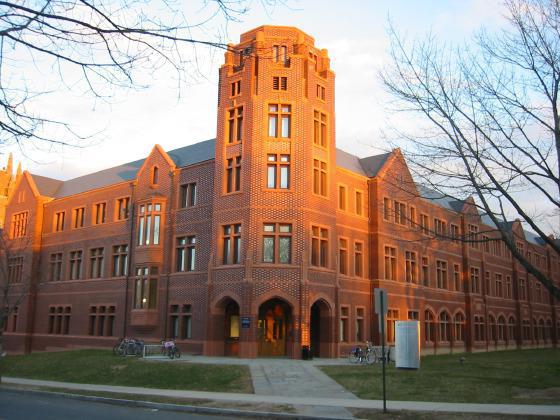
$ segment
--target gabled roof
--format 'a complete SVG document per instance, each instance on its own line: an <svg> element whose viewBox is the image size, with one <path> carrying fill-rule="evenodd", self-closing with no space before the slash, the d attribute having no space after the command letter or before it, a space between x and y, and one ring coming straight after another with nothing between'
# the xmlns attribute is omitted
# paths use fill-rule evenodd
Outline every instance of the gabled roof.
<svg viewBox="0 0 560 420"><path fill-rule="evenodd" d="M40 195L48 197L54 197L60 186L65 182L51 178L33 174L30 174Z"/></svg>
<svg viewBox="0 0 560 420"><path fill-rule="evenodd" d="M439 206L455 212L461 212L465 204L465 201L456 199L448 196L439 192L426 187L422 185L416 184L417 189L421 197L425 199L430 201Z"/></svg>
<svg viewBox="0 0 560 420"><path fill-rule="evenodd" d="M390 152L382 154L370 156L365 158L359 159L360 164L367 177L375 177L379 172L387 160L392 154L394 152Z"/></svg>
<svg viewBox="0 0 560 420"><path fill-rule="evenodd" d="M367 175L360 163L360 159L356 156L340 149L336 149L336 162L337 166L341 167L355 173L365 176Z"/></svg>

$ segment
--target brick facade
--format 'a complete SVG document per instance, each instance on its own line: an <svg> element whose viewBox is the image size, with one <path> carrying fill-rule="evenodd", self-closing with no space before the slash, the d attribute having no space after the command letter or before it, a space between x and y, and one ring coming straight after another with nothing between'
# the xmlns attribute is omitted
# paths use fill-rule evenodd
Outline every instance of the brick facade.
<svg viewBox="0 0 560 420"><path fill-rule="evenodd" d="M26 237L14 238L26 260L22 279L31 279L32 288L6 332L7 349L31 351L67 347L112 346L118 337L133 336L153 342L173 336L184 351L214 355L301 357L302 346L310 346L317 357L338 357L363 340L380 340L372 301L374 287L388 289L390 314L388 339L393 339L393 321L415 318L421 322L423 352L473 351L557 345L560 328L560 307L508 256L469 200L456 203L417 188L399 151L363 159L335 149L334 78L327 51L316 48L312 38L294 27L263 26L243 34L239 45L231 46L221 67L216 139L167 152L156 145L146 159L64 182L24 173L15 191L25 191L24 199L9 201L6 223L27 212ZM559 257L524 233L517 221L511 225L525 247L559 283ZM488 230L488 241L472 243L449 238L451 232L462 237L476 225L479 239ZM430 224L422 229L421 218Z"/></svg>

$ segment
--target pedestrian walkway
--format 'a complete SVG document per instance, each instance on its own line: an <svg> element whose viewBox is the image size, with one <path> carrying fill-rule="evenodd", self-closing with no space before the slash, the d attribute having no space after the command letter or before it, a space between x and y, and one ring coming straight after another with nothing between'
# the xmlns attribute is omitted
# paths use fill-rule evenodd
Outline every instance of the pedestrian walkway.
<svg viewBox="0 0 560 420"><path fill-rule="evenodd" d="M244 394L169 390L116 386L67 383L6 377L2 377L2 383L7 384L56 388L75 390L111 392L122 394L153 396L161 396L173 398L215 400L235 402L276 404L281 405L308 406L343 408L371 409L380 410L383 404L381 400L364 400L356 398L350 398L346 395L339 398L311 397L304 393L300 397L251 394ZM403 401L387 401L388 410L403 410L437 412L453 412L498 414L528 416L545 416L560 417L560 405L524 405L502 404L477 404ZM337 417L332 415L323 417Z"/></svg>

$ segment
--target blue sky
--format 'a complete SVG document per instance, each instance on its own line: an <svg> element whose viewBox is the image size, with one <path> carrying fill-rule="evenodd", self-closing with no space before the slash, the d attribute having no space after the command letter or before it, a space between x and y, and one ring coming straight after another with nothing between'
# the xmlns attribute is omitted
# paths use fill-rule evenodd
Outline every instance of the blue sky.
<svg viewBox="0 0 560 420"><path fill-rule="evenodd" d="M377 153L383 146L379 132L386 127L388 114L387 105L389 100L375 75L387 59L387 45L386 26L389 15L395 26L409 37L423 36L430 31L440 38L452 42L465 42L480 25L496 29L502 22L500 2L479 0L467 1L373 1L299 0L265 12L258 1L252 1L252 9L237 22L230 22L227 27L226 41L236 43L241 33L264 24L296 26L313 36L318 47L328 49L332 67L336 73L336 122L338 147L362 156ZM68 148L48 154L28 150L27 157L22 156L15 147L10 150L23 162L23 167L35 173L60 179L66 179L147 156L154 144L158 143L167 150L215 137L216 127L217 70L223 59L223 52L197 48L198 67L192 68L188 85L177 91L174 73L161 72L151 79L151 87L136 91L117 91L111 104L96 100L55 84L54 93L38 99L34 108L44 116L67 119L80 133L98 133L91 146L83 149ZM215 21L206 34L198 33L200 37L210 37L218 27ZM51 79L43 74L46 86ZM406 121L412 128L414 121Z"/></svg>

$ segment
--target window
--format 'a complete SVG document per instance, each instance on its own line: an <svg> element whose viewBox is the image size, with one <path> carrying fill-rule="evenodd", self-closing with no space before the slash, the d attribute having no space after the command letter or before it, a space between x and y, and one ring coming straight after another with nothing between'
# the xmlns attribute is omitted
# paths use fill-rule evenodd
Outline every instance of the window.
<svg viewBox="0 0 560 420"><path fill-rule="evenodd" d="M391 221L392 210L392 206L391 202L388 198L384 198L383 201L383 219L386 221Z"/></svg>
<svg viewBox="0 0 560 420"><path fill-rule="evenodd" d="M529 320L526 320L526 319L522 321L522 339L525 340L531 340L531 329Z"/></svg>
<svg viewBox="0 0 560 420"><path fill-rule="evenodd" d="M459 226L455 224L450 224L450 233L451 239L455 242L459 242L460 237L460 233Z"/></svg>
<svg viewBox="0 0 560 420"><path fill-rule="evenodd" d="M407 223L407 214L406 207L405 203L394 201L395 223L402 225L406 225Z"/></svg>
<svg viewBox="0 0 560 420"><path fill-rule="evenodd" d="M434 218L434 231L435 235L439 237L443 237L447 236L447 223L444 221L440 219L436 218Z"/></svg>
<svg viewBox="0 0 560 420"><path fill-rule="evenodd" d="M128 219L129 215L130 201L130 197L125 197L117 199L117 220L124 220Z"/></svg>
<svg viewBox="0 0 560 420"><path fill-rule="evenodd" d="M275 91L281 90L286 91L287 89L287 77L282 77L274 76L273 79L273 90L277 90Z"/></svg>
<svg viewBox="0 0 560 420"><path fill-rule="evenodd" d="M505 287L505 296L503 296L507 299L511 299L512 297L512 281L510 276L506 276Z"/></svg>
<svg viewBox="0 0 560 420"><path fill-rule="evenodd" d="M138 245L158 245L160 242L160 230L162 206L162 203L150 203L146 204L141 204L139 207L138 238Z"/></svg>
<svg viewBox="0 0 560 420"><path fill-rule="evenodd" d="M128 245L125 244L113 246L113 266L112 275L115 277L127 276L128 272Z"/></svg>
<svg viewBox="0 0 560 420"><path fill-rule="evenodd" d="M429 287L430 285L429 268L428 261L428 257L422 257L422 282L424 286Z"/></svg>
<svg viewBox="0 0 560 420"><path fill-rule="evenodd" d="M485 294L489 295L493 295L492 294L490 279L490 273L489 271L485 271Z"/></svg>
<svg viewBox="0 0 560 420"><path fill-rule="evenodd" d="M326 162L315 159L313 161L313 193L319 195L327 197L327 166Z"/></svg>
<svg viewBox="0 0 560 420"><path fill-rule="evenodd" d="M441 312L439 316L439 341L447 342L451 341L450 318L448 313L446 312Z"/></svg>
<svg viewBox="0 0 560 420"><path fill-rule="evenodd" d="M475 267L471 267L470 270L471 293L480 293L480 272L479 268Z"/></svg>
<svg viewBox="0 0 560 420"><path fill-rule="evenodd" d="M222 247L222 263L226 265L229 264L241 264L241 224L234 224L232 225L227 225L223 226Z"/></svg>
<svg viewBox="0 0 560 420"><path fill-rule="evenodd" d="M340 334L340 341L343 342L348 342L349 333L348 328L349 308L347 307L341 307L340 310L341 315L340 316L340 326L339 330Z"/></svg>
<svg viewBox="0 0 560 420"><path fill-rule="evenodd" d="M417 219L416 208L412 206L409 207L410 221L409 219L410 225L411 227L416 228L417 226Z"/></svg>
<svg viewBox="0 0 560 420"><path fill-rule="evenodd" d="M364 339L364 319L365 309L363 308L356 308L356 315L355 336L356 342L362 342Z"/></svg>
<svg viewBox="0 0 560 420"><path fill-rule="evenodd" d="M386 317L386 332L385 330L386 337L386 343L394 343L395 339L395 333L396 329L395 328L396 322L399 318L399 311L396 309L388 309Z"/></svg>
<svg viewBox="0 0 560 420"><path fill-rule="evenodd" d="M455 341L465 341L466 334L465 333L466 326L465 317L462 313L456 313L454 319L454 337Z"/></svg>
<svg viewBox="0 0 560 420"><path fill-rule="evenodd" d="M17 283L21 283L22 279L23 267L23 256L19 256L15 257L7 257L8 273L8 281L10 284ZM10 291L9 290L4 290L4 293Z"/></svg>
<svg viewBox="0 0 560 420"><path fill-rule="evenodd" d="M345 211L346 209L346 187L342 185L338 185L338 206L339 210Z"/></svg>
<svg viewBox="0 0 560 420"><path fill-rule="evenodd" d="M62 264L63 254L61 253L54 253L50 255L50 281L60 281L62 278Z"/></svg>
<svg viewBox="0 0 560 420"><path fill-rule="evenodd" d="M241 171L241 156L235 156L237 157L227 159L226 176L226 193L240 191Z"/></svg>
<svg viewBox="0 0 560 420"><path fill-rule="evenodd" d="M265 223L263 226L263 262L269 263L291 264L292 235L292 224L270 223Z"/></svg>
<svg viewBox="0 0 560 420"><path fill-rule="evenodd" d="M290 189L290 155L282 154L278 155L276 154L267 154L267 188L274 189Z"/></svg>
<svg viewBox="0 0 560 420"><path fill-rule="evenodd" d="M469 246L474 249L478 249L478 245L477 241L478 237L478 226L472 224L468 224L468 236Z"/></svg>
<svg viewBox="0 0 560 420"><path fill-rule="evenodd" d="M82 251L80 250L78 251L74 251L70 252L69 257L69 279L72 280L80 279L82 271Z"/></svg>
<svg viewBox="0 0 560 420"><path fill-rule="evenodd" d="M328 229L316 226L312 226L312 246L311 265L321 267L328 267Z"/></svg>
<svg viewBox="0 0 560 420"><path fill-rule="evenodd" d="M420 217L420 226L421 230L424 235L428 235L430 234L429 219L428 215L424 214L421 214Z"/></svg>
<svg viewBox="0 0 560 420"><path fill-rule="evenodd" d="M227 136L229 144L241 142L243 137L243 106L228 109L228 115Z"/></svg>
<svg viewBox="0 0 560 420"><path fill-rule="evenodd" d="M71 313L71 306L50 306L49 309L49 313L48 334L57 334L68 335L69 333Z"/></svg>
<svg viewBox="0 0 560 420"><path fill-rule="evenodd" d="M169 324L170 328L169 336L173 339L190 339L192 336L192 308L190 304L175 304L170 306L169 316L171 320Z"/></svg>
<svg viewBox="0 0 560 420"><path fill-rule="evenodd" d="M496 334L496 322L493 316L489 314L488 319L488 341L495 341L497 337Z"/></svg>
<svg viewBox="0 0 560 420"><path fill-rule="evenodd" d="M506 322L504 317L503 316L499 316L497 320L497 340L500 341L506 341Z"/></svg>
<svg viewBox="0 0 560 420"><path fill-rule="evenodd" d="M448 287L447 266L447 262L442 260L436 260L436 273L437 287L441 289L447 289Z"/></svg>
<svg viewBox="0 0 560 420"><path fill-rule="evenodd" d="M361 191L355 191L355 210L357 215L362 216L363 214L363 195Z"/></svg>
<svg viewBox="0 0 560 420"><path fill-rule="evenodd" d="M104 248L94 248L90 250L90 278L99 278L103 277L104 261Z"/></svg>
<svg viewBox="0 0 560 420"><path fill-rule="evenodd" d="M105 223L106 215L106 204L107 203L103 202L102 203L98 203L94 204L93 209L93 224L97 224L96 225Z"/></svg>
<svg viewBox="0 0 560 420"><path fill-rule="evenodd" d="M15 332L17 331L18 315L19 308L18 306L14 306L12 311L11 318L11 332ZM4 325L4 330L6 333L9 329L9 319L6 319Z"/></svg>
<svg viewBox="0 0 560 420"><path fill-rule="evenodd" d="M436 340L436 329L435 320L434 316L432 312L426 309L424 316L424 336L426 344L434 344Z"/></svg>
<svg viewBox="0 0 560 420"><path fill-rule="evenodd" d="M54 231L57 232L63 231L64 228L65 212L63 211L59 212L55 212L54 222Z"/></svg>
<svg viewBox="0 0 560 420"><path fill-rule="evenodd" d="M241 80L237 80L237 81L231 83L231 97L237 96L240 94L241 90Z"/></svg>
<svg viewBox="0 0 560 420"><path fill-rule="evenodd" d="M396 280L396 248L387 246L385 246L384 249L385 253L384 257L385 275L385 279L392 280Z"/></svg>
<svg viewBox="0 0 560 420"><path fill-rule="evenodd" d="M455 264L453 265L454 269L454 275L453 273L454 282L454 290L457 291L462 291L461 282L461 277L460 266L459 264Z"/></svg>
<svg viewBox="0 0 560 420"><path fill-rule="evenodd" d="M342 274L348 274L348 243L347 239L341 238L339 240L339 272Z"/></svg>
<svg viewBox="0 0 560 420"><path fill-rule="evenodd" d="M407 319L410 320L419 320L419 312L415 310L409 310L407 315Z"/></svg>
<svg viewBox="0 0 560 420"><path fill-rule="evenodd" d="M153 166L152 168L151 179L151 184L153 185L157 185L159 180L159 169L157 166Z"/></svg>
<svg viewBox="0 0 560 420"><path fill-rule="evenodd" d="M157 283L158 267L138 267L136 273L135 286L134 309L155 309L157 302Z"/></svg>
<svg viewBox="0 0 560 420"><path fill-rule="evenodd" d="M484 252L489 253L490 251L490 240L488 236L486 235L482 235L482 245Z"/></svg>
<svg viewBox="0 0 560 420"><path fill-rule="evenodd" d="M282 45L274 45L273 48L273 58L274 62L279 63L286 65L288 61L287 51L287 47Z"/></svg>
<svg viewBox="0 0 560 420"><path fill-rule="evenodd" d="M314 144L323 147L327 147L328 143L327 134L327 118L326 114L319 111L314 111Z"/></svg>
<svg viewBox="0 0 560 420"><path fill-rule="evenodd" d="M508 321L508 340L513 341L515 341L517 337L516 330L516 322L514 318L512 317L510 317Z"/></svg>
<svg viewBox="0 0 560 420"><path fill-rule="evenodd" d="M184 184L180 186L180 207L183 208L195 206L197 203L197 184L194 182L190 183Z"/></svg>
<svg viewBox="0 0 560 420"><path fill-rule="evenodd" d="M268 136L276 138L291 138L291 105L281 104L269 104L269 112L268 119L269 123L268 128Z"/></svg>
<svg viewBox="0 0 560 420"><path fill-rule="evenodd" d="M475 315L474 317L475 337L475 341L485 341L486 337L485 330L485 325L484 318L483 316Z"/></svg>
<svg viewBox="0 0 560 420"><path fill-rule="evenodd" d="M503 279L502 274L498 273L495 273L495 296L500 297L504 297L503 292Z"/></svg>
<svg viewBox="0 0 560 420"><path fill-rule="evenodd" d="M72 226L74 229L83 227L84 226L85 218L85 207L81 207L73 210L73 215Z"/></svg>
<svg viewBox="0 0 560 420"><path fill-rule="evenodd" d="M355 242L354 245L354 272L355 276L359 277L363 277L363 243L361 242Z"/></svg>
<svg viewBox="0 0 560 420"><path fill-rule="evenodd" d="M100 305L98 306L90 306L88 334L94 336L113 336L114 334L115 314L116 308L113 306Z"/></svg>
<svg viewBox="0 0 560 420"><path fill-rule="evenodd" d="M176 271L180 272L187 271L195 271L196 249L195 250L196 243L196 236L186 236L177 238L176 257Z"/></svg>
<svg viewBox="0 0 560 420"><path fill-rule="evenodd" d="M417 256L416 252L409 251L405 251L405 278L406 282L411 283L417 283Z"/></svg>
<svg viewBox="0 0 560 420"><path fill-rule="evenodd" d="M519 294L519 300L526 300L526 284L525 279L521 279L520 277L518 284Z"/></svg>
<svg viewBox="0 0 560 420"><path fill-rule="evenodd" d="M12 239L24 237L26 235L26 231L28 218L28 211L24 212L17 213L12 215L11 232L11 237Z"/></svg>
<svg viewBox="0 0 560 420"><path fill-rule="evenodd" d="M326 91L324 86L317 84L316 87L316 97L323 101L325 100L326 94L325 96Z"/></svg>

